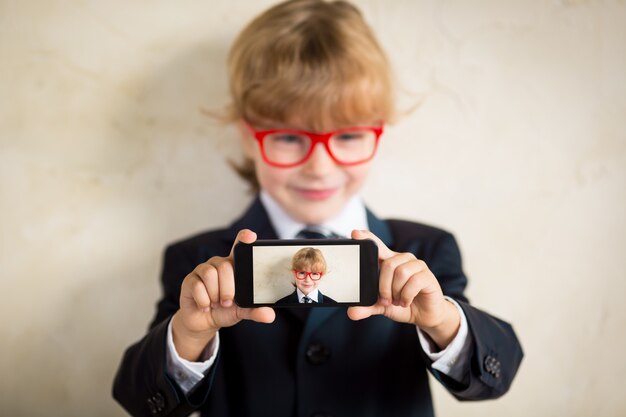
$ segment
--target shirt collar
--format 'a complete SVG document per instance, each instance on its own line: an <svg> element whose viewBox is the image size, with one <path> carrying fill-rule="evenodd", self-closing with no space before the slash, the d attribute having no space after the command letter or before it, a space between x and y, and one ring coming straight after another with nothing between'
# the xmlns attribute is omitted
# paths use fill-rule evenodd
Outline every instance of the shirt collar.
<svg viewBox="0 0 626 417"><path fill-rule="evenodd" d="M316 288L307 295L311 300L317 303L320 301L318 301L319 295L319 290L320 289ZM301 302L303 297L305 296L305 294L301 292L299 288L296 288L297 293L298 297L298 302Z"/></svg>
<svg viewBox="0 0 626 417"><path fill-rule="evenodd" d="M314 225L333 232L345 238L349 238L353 229L364 230L369 230L365 205L360 197L355 195L347 203L338 215L319 225ZM261 190L259 197L266 210L271 223L274 228L279 239L293 239L303 229L310 225L303 224L292 219L275 200L265 191Z"/></svg>

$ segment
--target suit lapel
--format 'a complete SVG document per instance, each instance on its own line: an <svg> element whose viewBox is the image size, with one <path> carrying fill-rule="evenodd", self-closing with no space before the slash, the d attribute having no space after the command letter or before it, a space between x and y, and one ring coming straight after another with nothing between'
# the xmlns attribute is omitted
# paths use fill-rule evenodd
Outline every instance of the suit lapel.
<svg viewBox="0 0 626 417"><path fill-rule="evenodd" d="M257 233L257 239L277 239L276 232L272 226L266 211L260 200L257 196L240 219L236 220L225 232L223 238L232 245L239 231L247 228Z"/></svg>
<svg viewBox="0 0 626 417"><path fill-rule="evenodd" d="M371 232L381 239L386 246L390 248L392 247L394 243L391 231L387 223L377 217L368 209L366 209L368 225Z"/></svg>

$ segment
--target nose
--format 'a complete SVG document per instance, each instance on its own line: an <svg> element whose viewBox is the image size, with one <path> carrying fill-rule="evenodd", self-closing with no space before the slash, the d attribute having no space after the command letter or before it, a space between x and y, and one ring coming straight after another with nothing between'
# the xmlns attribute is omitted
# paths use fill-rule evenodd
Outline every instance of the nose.
<svg viewBox="0 0 626 417"><path fill-rule="evenodd" d="M304 163L303 170L307 173L316 176L320 176L335 168L336 165L334 161L323 144L321 143L317 143L314 148L312 153L309 159Z"/></svg>

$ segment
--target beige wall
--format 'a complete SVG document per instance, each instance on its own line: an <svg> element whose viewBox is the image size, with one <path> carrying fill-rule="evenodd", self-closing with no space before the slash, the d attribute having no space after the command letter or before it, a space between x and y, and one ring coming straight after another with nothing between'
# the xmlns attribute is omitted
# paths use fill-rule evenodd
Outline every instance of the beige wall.
<svg viewBox="0 0 626 417"><path fill-rule="evenodd" d="M440 416L555 416L617 416L626 414L623 383L626 378L625 344L626 244L626 6L624 1L512 1L364 0L358 2L389 52L404 92L399 101L407 107L421 97L421 108L388 130L364 197L377 214L430 222L453 231L460 240L470 281L468 294L474 303L514 323L527 354L510 394L494 402L459 403L437 386L435 390L436 408ZM243 184L228 170L225 158L238 155L234 130L210 124L198 110L226 103L225 54L238 28L271 1L0 1L0 345L0 416L124 416L110 396L111 381L124 348L143 335L160 292L157 281L164 244L203 229L226 224L249 200Z"/></svg>

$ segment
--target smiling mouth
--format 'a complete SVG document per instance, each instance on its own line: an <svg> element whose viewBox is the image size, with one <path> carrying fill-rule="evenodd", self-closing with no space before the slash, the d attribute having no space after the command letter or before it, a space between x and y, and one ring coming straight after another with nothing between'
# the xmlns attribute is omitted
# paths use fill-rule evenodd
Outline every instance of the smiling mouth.
<svg viewBox="0 0 626 417"><path fill-rule="evenodd" d="M311 200L323 200L328 198L334 195L338 190L338 188L315 189L311 189L301 188L294 187L294 190L299 194L305 198Z"/></svg>

